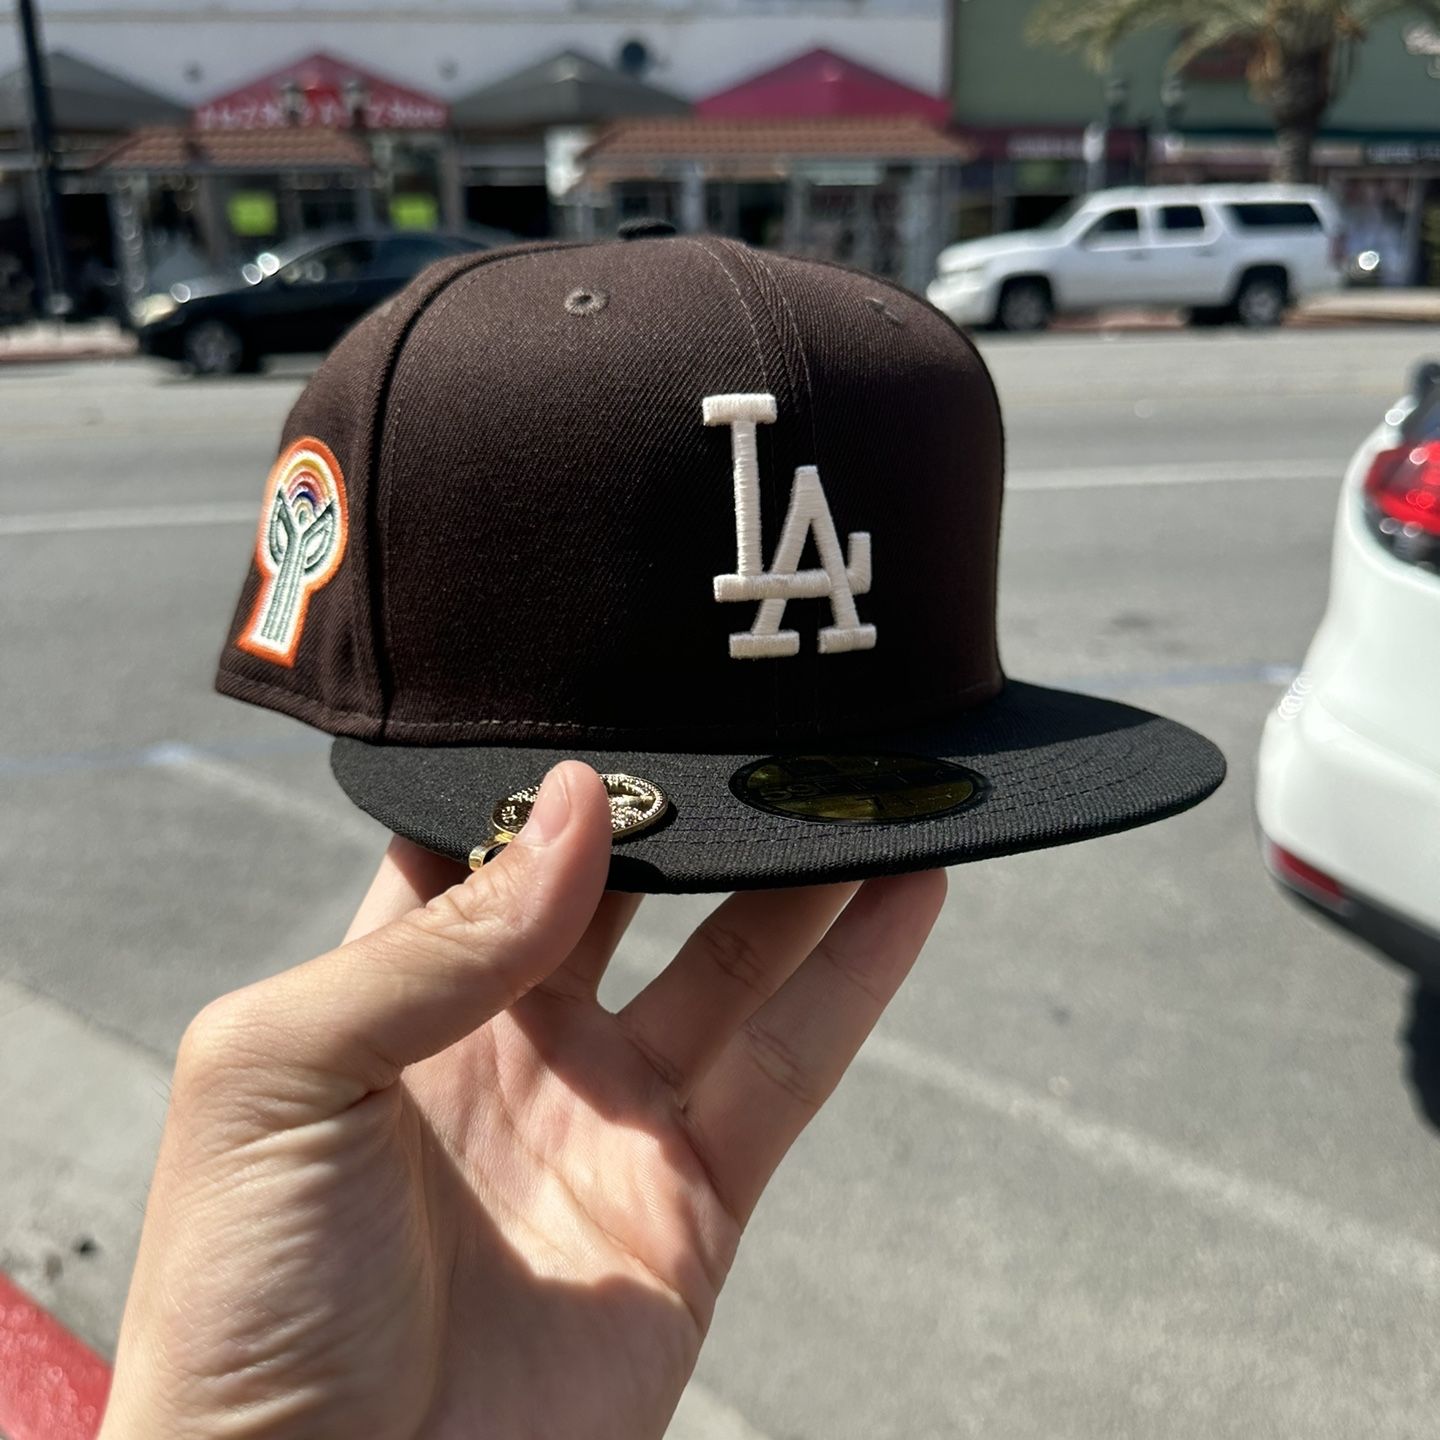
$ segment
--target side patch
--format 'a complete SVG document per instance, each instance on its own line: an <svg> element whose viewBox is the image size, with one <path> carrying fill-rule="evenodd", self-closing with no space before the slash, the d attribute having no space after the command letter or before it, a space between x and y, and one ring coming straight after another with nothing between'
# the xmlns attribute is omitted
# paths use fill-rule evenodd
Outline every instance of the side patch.
<svg viewBox="0 0 1440 1440"><path fill-rule="evenodd" d="M292 443L278 459L268 479L268 502L261 513L255 556L262 581L252 612L236 643L241 650L284 667L293 666L301 639L310 597L331 580L343 559L348 531L347 499L341 467L326 444L306 436Z"/></svg>

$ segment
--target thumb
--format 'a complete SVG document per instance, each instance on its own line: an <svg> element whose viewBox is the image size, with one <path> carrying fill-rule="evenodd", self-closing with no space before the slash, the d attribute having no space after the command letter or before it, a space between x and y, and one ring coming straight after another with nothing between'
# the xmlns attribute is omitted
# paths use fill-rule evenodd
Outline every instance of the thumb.
<svg viewBox="0 0 1440 1440"><path fill-rule="evenodd" d="M203 1011L187 1032L177 1064L177 1084L198 1071L209 1090L218 1070L262 1080L261 1092L284 1108L287 1125L329 1116L393 1082L404 1067L445 1050L511 1005L559 966L581 938L603 894L611 839L606 789L593 769L568 761L548 773L525 827L494 862L392 923L290 971L224 997ZM255 1097L257 1086L245 1084L246 1097Z"/></svg>

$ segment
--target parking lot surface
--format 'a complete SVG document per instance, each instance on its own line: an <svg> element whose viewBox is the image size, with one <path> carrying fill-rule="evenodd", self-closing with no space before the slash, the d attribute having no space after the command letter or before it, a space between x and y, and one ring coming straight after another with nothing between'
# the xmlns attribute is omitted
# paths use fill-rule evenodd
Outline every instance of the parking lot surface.
<svg viewBox="0 0 1440 1440"><path fill-rule="evenodd" d="M1221 794L1194 813L1141 833L959 869L928 952L834 1101L797 1148L760 1208L719 1311L675 1440L1114 1440L1118 1437L1415 1437L1434 1433L1440 1386L1433 1322L1440 1304L1440 1004L1278 895L1260 870L1251 814L1254 752L1265 713L1293 674L1323 608L1335 498L1347 455L1400 391L1424 332L1351 330L1056 337L986 343L1007 411L1010 469L1001 576L1001 652L1012 675L1110 694L1187 721L1223 746L1233 770ZM198 384L144 361L8 366L0 380L0 1091L0 1266L103 1352L115 1336L176 1043L189 1017L213 995L313 955L337 939L383 847L380 829L349 807L329 776L323 736L212 694L209 679L245 564L264 477L304 369ZM656 970L710 901L648 900L604 994L617 1002Z"/></svg>

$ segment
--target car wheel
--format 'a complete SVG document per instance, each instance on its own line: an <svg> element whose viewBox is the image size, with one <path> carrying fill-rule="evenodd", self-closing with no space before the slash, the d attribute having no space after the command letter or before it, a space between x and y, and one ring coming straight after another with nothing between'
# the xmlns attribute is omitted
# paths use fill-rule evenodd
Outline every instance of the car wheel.
<svg viewBox="0 0 1440 1440"><path fill-rule="evenodd" d="M997 310L996 320L1000 329L1013 333L1037 333L1048 329L1053 313L1053 306L1048 288L1040 281L1017 281L1007 286L1003 292Z"/></svg>
<svg viewBox="0 0 1440 1440"><path fill-rule="evenodd" d="M229 325L219 320L206 320L187 330L183 345L185 360L192 372L199 375L229 375L241 369L246 359L244 343L239 334Z"/></svg>
<svg viewBox="0 0 1440 1440"><path fill-rule="evenodd" d="M1272 273L1248 276L1242 284L1236 298L1235 310L1239 323L1248 328L1273 328L1281 323L1288 305L1287 287L1283 278Z"/></svg>

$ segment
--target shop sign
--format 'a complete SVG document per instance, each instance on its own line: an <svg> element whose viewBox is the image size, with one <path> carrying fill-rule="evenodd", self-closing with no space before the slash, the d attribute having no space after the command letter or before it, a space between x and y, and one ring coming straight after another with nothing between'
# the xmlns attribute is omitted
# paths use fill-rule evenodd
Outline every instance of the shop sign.
<svg viewBox="0 0 1440 1440"><path fill-rule="evenodd" d="M1440 141L1422 141L1418 142L1391 142L1365 146L1365 162L1375 165L1412 165L1422 163L1440 163Z"/></svg>
<svg viewBox="0 0 1440 1440"><path fill-rule="evenodd" d="M1014 188L1017 192L1032 193L1055 193L1068 189L1071 177L1071 163L1066 161L1046 160L1019 161L1014 168Z"/></svg>
<svg viewBox="0 0 1440 1440"><path fill-rule="evenodd" d="M278 233L278 209L275 194L264 191L241 191L233 194L227 199L226 210L231 230L236 237L266 237Z"/></svg>
<svg viewBox="0 0 1440 1440"><path fill-rule="evenodd" d="M448 125L448 107L441 101L319 52L215 98L195 110L194 119L198 129L267 129L291 126L346 128L358 123L375 131L440 130Z"/></svg>
<svg viewBox="0 0 1440 1440"><path fill-rule="evenodd" d="M436 229L439 223L439 207L435 196L419 192L395 194L391 198L388 206L390 223L396 230L419 231L430 231Z"/></svg>
<svg viewBox="0 0 1440 1440"><path fill-rule="evenodd" d="M803 170L804 177L811 185L842 188L880 185L883 179L884 167L879 161L806 165Z"/></svg>
<svg viewBox="0 0 1440 1440"><path fill-rule="evenodd" d="M1079 160L1084 158L1084 137L1080 134L1042 134L1018 134L1009 136L1006 149L1008 157L1015 160Z"/></svg>

